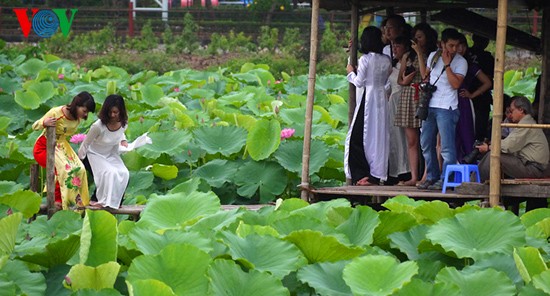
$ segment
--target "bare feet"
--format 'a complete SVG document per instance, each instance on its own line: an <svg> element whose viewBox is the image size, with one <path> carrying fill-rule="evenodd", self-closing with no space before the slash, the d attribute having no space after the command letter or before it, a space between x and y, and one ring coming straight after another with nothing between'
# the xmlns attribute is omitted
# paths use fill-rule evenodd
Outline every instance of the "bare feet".
<svg viewBox="0 0 550 296"><path fill-rule="evenodd" d="M411 179L403 183L403 186L416 186L416 185L418 181L413 179Z"/></svg>
<svg viewBox="0 0 550 296"><path fill-rule="evenodd" d="M371 183L368 182L368 177L365 177L356 182L356 185L361 186L365 186Z"/></svg>

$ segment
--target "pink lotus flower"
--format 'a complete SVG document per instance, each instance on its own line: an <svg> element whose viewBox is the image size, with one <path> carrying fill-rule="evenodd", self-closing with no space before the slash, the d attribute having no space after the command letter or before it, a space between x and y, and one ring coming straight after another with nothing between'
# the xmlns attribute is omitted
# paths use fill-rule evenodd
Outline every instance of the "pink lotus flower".
<svg viewBox="0 0 550 296"><path fill-rule="evenodd" d="M68 171L70 171L71 170L71 166L68 164L65 165L65 170Z"/></svg>
<svg viewBox="0 0 550 296"><path fill-rule="evenodd" d="M71 181L71 184L75 186L80 187L81 185L81 179L79 177L75 176Z"/></svg>
<svg viewBox="0 0 550 296"><path fill-rule="evenodd" d="M275 84L280 84L281 82L281 80L277 80L276 79Z"/></svg>
<svg viewBox="0 0 550 296"><path fill-rule="evenodd" d="M84 141L86 137L86 134L76 134L72 136L70 140L71 143L78 144Z"/></svg>
<svg viewBox="0 0 550 296"><path fill-rule="evenodd" d="M286 139L292 137L295 132L295 129L287 128L286 128L281 131L281 140Z"/></svg>
<svg viewBox="0 0 550 296"><path fill-rule="evenodd" d="M58 74L58 79L63 80L65 76L63 75L65 74Z"/></svg>
<svg viewBox="0 0 550 296"><path fill-rule="evenodd" d="M176 89L175 87L173 91L176 92L180 92L180 90L177 86Z"/></svg>

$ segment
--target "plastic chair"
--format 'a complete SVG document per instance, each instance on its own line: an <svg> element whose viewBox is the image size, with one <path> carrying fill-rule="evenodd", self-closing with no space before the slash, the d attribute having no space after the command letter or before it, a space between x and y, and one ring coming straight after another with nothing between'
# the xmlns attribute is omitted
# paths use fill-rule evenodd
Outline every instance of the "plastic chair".
<svg viewBox="0 0 550 296"><path fill-rule="evenodd" d="M447 187L455 187L460 185L464 182L470 182L470 176L473 171L476 175L476 181L480 183L480 175L479 170L477 165L469 164L456 164L454 165L447 165L445 173L444 182L442 188L442 193L446 193ZM454 182L449 182L449 177L454 171Z"/></svg>

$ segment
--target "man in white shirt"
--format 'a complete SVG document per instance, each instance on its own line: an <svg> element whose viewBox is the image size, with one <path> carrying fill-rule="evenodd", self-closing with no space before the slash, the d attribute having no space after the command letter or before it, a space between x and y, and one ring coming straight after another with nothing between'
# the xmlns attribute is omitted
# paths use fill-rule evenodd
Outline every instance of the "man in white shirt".
<svg viewBox="0 0 550 296"><path fill-rule="evenodd" d="M442 46L441 53L433 52L428 57L427 64L429 75L430 83L437 88L432 97L429 103L428 114L427 118L422 122L422 128L420 137L422 152L426 162L427 172L427 177L425 182L420 183L417 187L421 189L441 190L442 186L444 173L447 165L456 163L455 131L459 117L457 88L461 85L468 68L467 61L460 55L456 54L461 34L456 29L448 28L443 31L441 37ZM438 132L441 139L441 155L443 159L443 165L442 170L440 172L436 149ZM433 62L434 57L438 59Z"/></svg>

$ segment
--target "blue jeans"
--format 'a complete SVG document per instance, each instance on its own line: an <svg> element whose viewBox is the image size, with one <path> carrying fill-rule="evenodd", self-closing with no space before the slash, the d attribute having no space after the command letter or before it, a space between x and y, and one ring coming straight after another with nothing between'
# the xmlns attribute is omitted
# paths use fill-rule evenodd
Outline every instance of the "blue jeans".
<svg viewBox="0 0 550 296"><path fill-rule="evenodd" d="M444 178L442 172L440 172L436 149L437 143L437 135L439 131L441 141L441 153L443 160L443 173L447 165L452 164L457 164L455 139L456 127L460 113L458 109L453 110L449 109L435 108L430 107L427 119L422 122L422 126L420 138L422 152L426 162L427 172L427 180L433 181Z"/></svg>

